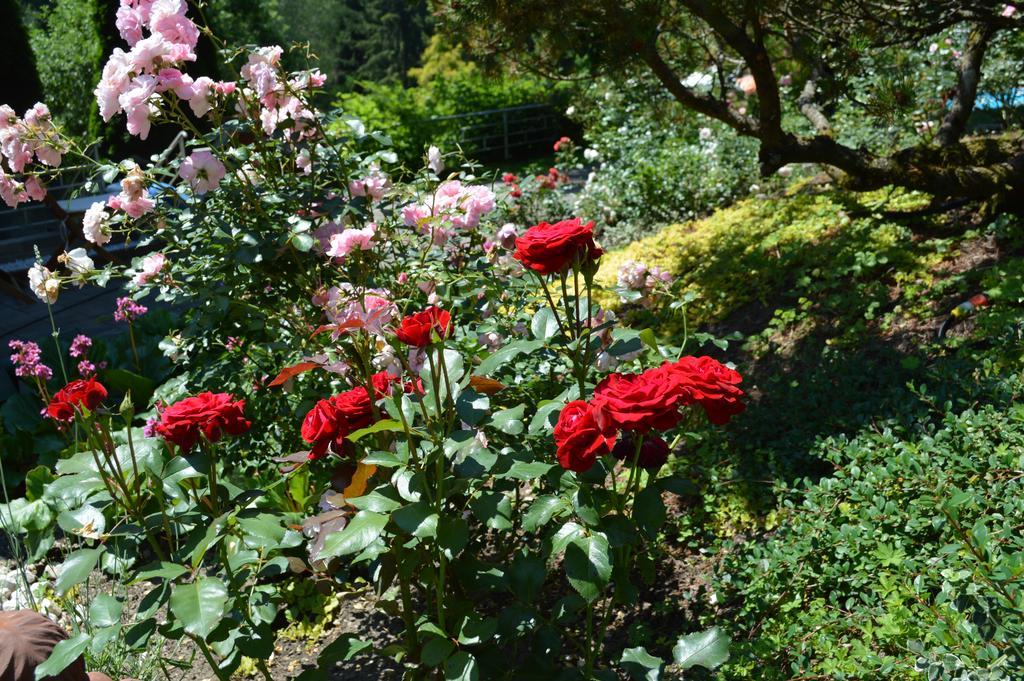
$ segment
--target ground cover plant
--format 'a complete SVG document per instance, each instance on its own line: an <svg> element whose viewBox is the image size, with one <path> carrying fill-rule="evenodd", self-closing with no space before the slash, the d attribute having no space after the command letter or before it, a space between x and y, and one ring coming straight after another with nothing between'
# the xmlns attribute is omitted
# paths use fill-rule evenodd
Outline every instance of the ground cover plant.
<svg viewBox="0 0 1024 681"><path fill-rule="evenodd" d="M527 659L532 678L614 678L614 669L641 676L722 664L729 642L719 627L681 636L665 649L606 646L609 620L634 606L639 583L650 580L666 509L663 495L686 487L683 478L657 474L700 422L722 426L746 408L741 374L710 356L686 354L688 342L660 344L650 329L626 327L595 302L594 281L604 251L594 242L593 223L574 217L531 225L496 223L498 201L515 204L514 190L481 184L456 156L425 148L425 166L401 182L388 169L397 159L384 140L344 113L324 114L312 103L325 78L314 68L287 72L278 45L221 50L238 78L218 81L189 71L203 26L183 2L122 3L116 22L124 43L110 54L95 93L101 117L144 139L161 125L185 131L188 153L174 160L94 162L89 150L61 132L41 102L20 116L6 106L0 118L4 164L0 194L8 206L41 199L69 164L93 174L92 192L116 180L120 190L85 213L82 233L96 247L121 240L152 249L127 266L97 265L84 247L63 253L55 270L38 261L28 273L30 288L48 306L70 285L125 285L114 318L128 325L131 354L104 368L90 361L88 339L53 336L55 366L46 365L38 345L12 344L17 372L35 392L58 444L52 462L25 475L25 495L0 506L2 524L30 560L54 560L53 595L67 602L74 630L37 673L54 674L85 652L97 659L111 648L161 657L167 641L188 641L219 679L244 668L269 679L285 584L296 576L338 588L357 575L374 584L378 607L401 618L400 634L380 646L350 634L335 640L301 678L324 678L334 665L359 655L384 654L404 666L408 678L516 678L510 659ZM177 367L170 381L139 351L135 330L148 296L182 306L182 318L159 348ZM115 585L96 594L91 583L97 570ZM136 603L125 596L129 584L145 591Z"/></svg>

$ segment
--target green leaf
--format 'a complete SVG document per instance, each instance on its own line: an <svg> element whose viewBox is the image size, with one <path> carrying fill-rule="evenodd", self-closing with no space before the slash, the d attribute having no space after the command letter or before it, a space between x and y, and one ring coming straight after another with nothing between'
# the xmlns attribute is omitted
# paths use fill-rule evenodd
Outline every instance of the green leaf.
<svg viewBox="0 0 1024 681"><path fill-rule="evenodd" d="M544 346L544 340L520 340L511 342L488 356L477 367L474 373L481 376L488 376L519 355L525 353L531 353Z"/></svg>
<svg viewBox="0 0 1024 681"><path fill-rule="evenodd" d="M529 481L540 477L546 474L553 468L555 464L546 462L529 462L517 461L504 473L497 477L512 478L524 481Z"/></svg>
<svg viewBox="0 0 1024 681"><path fill-rule="evenodd" d="M469 653L464 651L460 651L448 659L445 665L445 681L477 681L479 678L479 672L475 658Z"/></svg>
<svg viewBox="0 0 1024 681"><path fill-rule="evenodd" d="M307 252L312 248L314 241L314 237L307 232L293 234L291 237L291 243L295 249L301 252Z"/></svg>
<svg viewBox="0 0 1024 681"><path fill-rule="evenodd" d="M39 531L46 530L53 519L53 514L48 504L41 500L29 502L22 498L12 500L10 504L0 505L0 522L11 532Z"/></svg>
<svg viewBox="0 0 1024 681"><path fill-rule="evenodd" d="M607 538L602 533L594 533L590 535L578 537L567 546L564 561L566 575L570 583L585 600L592 602L600 596L611 577L612 569L608 553L609 547Z"/></svg>
<svg viewBox="0 0 1024 681"><path fill-rule="evenodd" d="M175 586L170 598L170 610L182 624L185 631L205 640L223 619L228 596L226 586L220 579L212 577L200 577L195 582Z"/></svg>
<svg viewBox="0 0 1024 681"><path fill-rule="evenodd" d="M478 519L488 527L500 530L511 529L513 525L511 519L512 511L510 499L504 493L493 491L482 491L477 498L473 499L470 504L472 510Z"/></svg>
<svg viewBox="0 0 1024 681"><path fill-rule="evenodd" d="M157 628L157 623L155 618L151 617L132 626L125 630L124 639L125 645L132 650L137 650L146 646L150 638Z"/></svg>
<svg viewBox="0 0 1024 681"><path fill-rule="evenodd" d="M640 331L639 337L642 342L657 353L662 354L660 347L658 345L654 330L650 326Z"/></svg>
<svg viewBox="0 0 1024 681"><path fill-rule="evenodd" d="M521 404L514 407L496 412L491 419L491 425L501 432L512 435L518 435L522 433L524 429L524 425L522 420L525 410L525 405Z"/></svg>
<svg viewBox="0 0 1024 681"><path fill-rule="evenodd" d="M633 511L633 517L639 528L648 539L655 539L666 518L666 512L659 487L649 486L636 495Z"/></svg>
<svg viewBox="0 0 1024 681"><path fill-rule="evenodd" d="M96 565L103 551L102 546L91 549L81 549L69 554L61 566L55 584L55 589L59 595L63 595L70 589L86 580Z"/></svg>
<svg viewBox="0 0 1024 681"><path fill-rule="evenodd" d="M469 530L467 521L460 517L445 515L438 520L437 527L437 545L443 549L447 558L452 559L468 544Z"/></svg>
<svg viewBox="0 0 1024 681"><path fill-rule="evenodd" d="M425 502L416 502L392 512L392 518L397 526L406 533L417 537L432 537L436 535L438 522L438 514L434 512L432 507Z"/></svg>
<svg viewBox="0 0 1024 681"><path fill-rule="evenodd" d="M171 581L187 573L188 569L183 566L174 563L166 562L159 562L145 567L136 574L133 583L155 579L159 579Z"/></svg>
<svg viewBox="0 0 1024 681"><path fill-rule="evenodd" d="M41 664L35 668L34 677L37 681L56 677L83 654L90 641L90 634L83 632L71 638L59 641L53 648L49 657Z"/></svg>
<svg viewBox="0 0 1024 681"><path fill-rule="evenodd" d="M92 506L86 505L72 511L66 511L60 514L57 520L58 526L66 532L90 538L96 539L105 532L106 521L102 512Z"/></svg>
<svg viewBox="0 0 1024 681"><path fill-rule="evenodd" d="M660 678L660 674L664 663L661 659L651 655L642 647L624 649L620 662L631 678L646 681L656 681Z"/></svg>
<svg viewBox="0 0 1024 681"><path fill-rule="evenodd" d="M543 432L551 432L554 425L551 418L553 414L564 406L565 402L561 400L551 400L553 401L544 402L539 405L536 412L530 422L528 430L530 435L536 435Z"/></svg>
<svg viewBox="0 0 1024 681"><path fill-rule="evenodd" d="M328 536L324 543L324 547L320 554L321 559L357 553L365 549L379 538L389 520L389 516L371 511L359 511L343 529Z"/></svg>
<svg viewBox="0 0 1024 681"><path fill-rule="evenodd" d="M552 559L556 558L563 553L568 545L579 537L583 536L584 528L574 521L569 521L564 524L552 538L550 557Z"/></svg>
<svg viewBox="0 0 1024 681"><path fill-rule="evenodd" d="M420 662L424 665L431 668L437 667L447 659L455 649L455 645L446 638L438 637L433 637L423 646L420 658Z"/></svg>
<svg viewBox="0 0 1024 681"><path fill-rule="evenodd" d="M472 426L476 426L486 415L490 407L490 400L486 395L482 395L471 389L467 389L460 394L456 402L456 411L462 421Z"/></svg>
<svg viewBox="0 0 1024 681"><path fill-rule="evenodd" d="M535 338L539 340L546 341L554 337L560 331L557 320L550 307L542 307L536 312L531 321L531 330Z"/></svg>
<svg viewBox="0 0 1024 681"><path fill-rule="evenodd" d="M523 529L530 533L547 524L559 509L566 509L566 505L560 497L553 495L544 495L536 499L525 514L523 518Z"/></svg>
<svg viewBox="0 0 1024 681"><path fill-rule="evenodd" d="M91 624L96 627L111 627L120 623L120 619L123 611L124 604L108 594L100 594L93 599L89 609L89 615Z"/></svg>
<svg viewBox="0 0 1024 681"><path fill-rule="evenodd" d="M220 532L224 525L228 514L224 514L217 518L212 522L191 552L190 559L194 571L199 568L206 553L210 547L217 543L221 538Z"/></svg>
<svg viewBox="0 0 1024 681"><path fill-rule="evenodd" d="M697 666L703 667L709 670L713 670L728 660L729 656L729 637L718 627L713 627L703 632L699 632L680 637L672 651L675 664L684 670Z"/></svg>
<svg viewBox="0 0 1024 681"><path fill-rule="evenodd" d="M25 497L29 502L42 499L46 486L53 482L55 478L49 468L45 466L39 465L29 471L25 476Z"/></svg>
<svg viewBox="0 0 1024 681"><path fill-rule="evenodd" d="M103 372L103 383L109 388L113 388L122 393L131 393L132 399L136 404L144 405L148 403L157 386L156 382L149 378L124 369L109 369Z"/></svg>
<svg viewBox="0 0 1024 681"><path fill-rule="evenodd" d="M351 499L346 499L346 502L358 509L380 513L389 513L401 507L401 502L376 490L367 494Z"/></svg>
<svg viewBox="0 0 1024 681"><path fill-rule="evenodd" d="M401 422L389 419L383 419L365 428L357 430L348 435L346 439L350 440L354 442L359 440L368 435L380 432L404 432L404 427ZM426 437L420 431L412 430L414 434L420 437Z"/></svg>

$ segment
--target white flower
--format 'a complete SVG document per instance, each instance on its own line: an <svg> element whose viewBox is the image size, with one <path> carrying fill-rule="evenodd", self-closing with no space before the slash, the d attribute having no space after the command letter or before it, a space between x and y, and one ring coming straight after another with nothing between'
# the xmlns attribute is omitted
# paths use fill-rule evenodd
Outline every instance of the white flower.
<svg viewBox="0 0 1024 681"><path fill-rule="evenodd" d="M586 161L590 162L594 162L600 158L600 153L596 149L590 148L584 149L583 155Z"/></svg>
<svg viewBox="0 0 1024 681"><path fill-rule="evenodd" d="M713 134L712 130L707 127L702 127L699 131L699 140L705 141L711 138Z"/></svg>
<svg viewBox="0 0 1024 681"><path fill-rule="evenodd" d="M567 117L571 117L575 114L576 110L575 106L570 105L567 109L566 108L565 114Z"/></svg>
<svg viewBox="0 0 1024 681"><path fill-rule="evenodd" d="M109 230L107 229L106 222L111 215L106 211L104 202L94 202L86 211L83 218L83 233L86 240L97 245L101 246L109 242L111 238Z"/></svg>
<svg viewBox="0 0 1024 681"><path fill-rule="evenodd" d="M37 262L30 269L28 273L29 285L31 289L40 300L51 304L56 302L59 293L60 283L59 279L54 276L52 272Z"/></svg>
<svg viewBox="0 0 1024 681"><path fill-rule="evenodd" d="M364 124L360 120L356 119L349 119L345 121L345 122L357 137L363 137L366 133L366 129Z"/></svg>
<svg viewBox="0 0 1024 681"><path fill-rule="evenodd" d="M439 176L444 167L443 160L439 148L435 146L430 146L427 153L428 167L436 174Z"/></svg>
<svg viewBox="0 0 1024 681"><path fill-rule="evenodd" d="M690 74L684 79L680 83L689 89L703 89L710 88L714 82L711 74L697 71Z"/></svg>
<svg viewBox="0 0 1024 681"><path fill-rule="evenodd" d="M64 263L73 274L83 277L87 275L95 269L94 261L88 255L84 248L76 248L59 256L59 260Z"/></svg>
<svg viewBox="0 0 1024 681"><path fill-rule="evenodd" d="M619 287L632 290L642 290L644 289L648 271L647 267L643 264L633 260L629 260L621 264L617 272L617 280Z"/></svg>

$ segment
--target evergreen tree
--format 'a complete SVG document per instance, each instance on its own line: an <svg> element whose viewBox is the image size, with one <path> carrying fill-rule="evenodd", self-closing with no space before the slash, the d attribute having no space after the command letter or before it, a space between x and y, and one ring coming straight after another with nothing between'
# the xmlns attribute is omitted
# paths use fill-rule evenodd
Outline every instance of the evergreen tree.
<svg viewBox="0 0 1024 681"><path fill-rule="evenodd" d="M30 46L25 25L19 6L19 0L0 0L0 61L5 67L6 72L0 102L12 106L19 115L43 97L34 56Z"/></svg>

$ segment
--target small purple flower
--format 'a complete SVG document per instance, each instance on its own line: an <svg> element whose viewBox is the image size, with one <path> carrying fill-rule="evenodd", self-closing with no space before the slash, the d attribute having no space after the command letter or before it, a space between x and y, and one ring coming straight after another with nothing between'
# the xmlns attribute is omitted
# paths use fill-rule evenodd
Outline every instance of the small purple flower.
<svg viewBox="0 0 1024 681"><path fill-rule="evenodd" d="M126 321L130 322L140 317L148 312L148 308L128 297L123 297L116 300L116 308L114 314L115 321L122 322Z"/></svg>
<svg viewBox="0 0 1024 681"><path fill-rule="evenodd" d="M153 438L157 437L156 427L160 422L160 416L153 416L146 420L143 430L143 436L147 438Z"/></svg>
<svg viewBox="0 0 1024 681"><path fill-rule="evenodd" d="M84 358L86 355L93 342L91 338L82 334L77 334L73 340L70 347L69 354L72 358Z"/></svg>
<svg viewBox="0 0 1024 681"><path fill-rule="evenodd" d="M35 342L27 341L11 340L8 345L16 353L10 356L11 361L15 366L15 375L24 378L38 378L45 381L51 379L53 374L51 369L40 362L40 348Z"/></svg>
<svg viewBox="0 0 1024 681"><path fill-rule="evenodd" d="M83 377L87 377L95 373L97 367L92 362L87 359L83 359L78 363L77 367L79 374Z"/></svg>

